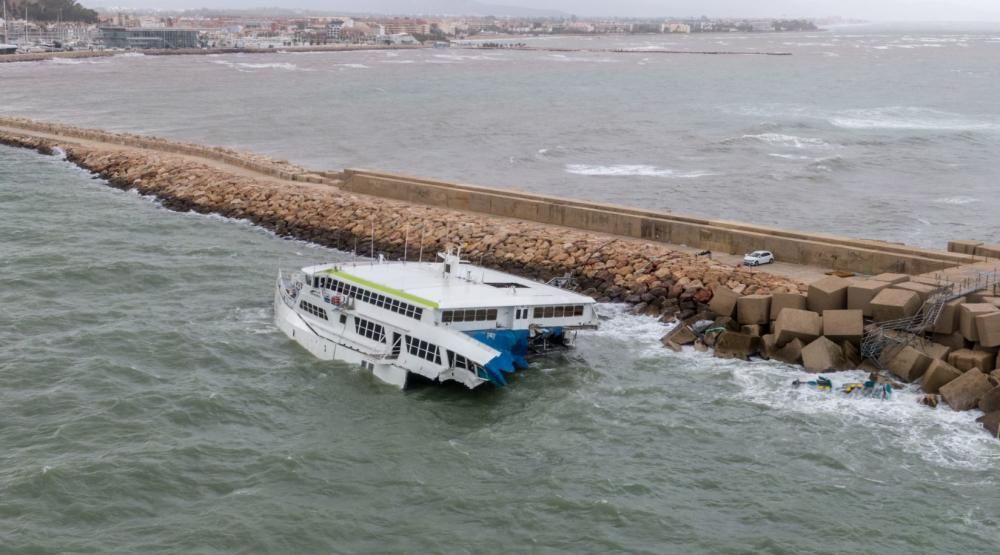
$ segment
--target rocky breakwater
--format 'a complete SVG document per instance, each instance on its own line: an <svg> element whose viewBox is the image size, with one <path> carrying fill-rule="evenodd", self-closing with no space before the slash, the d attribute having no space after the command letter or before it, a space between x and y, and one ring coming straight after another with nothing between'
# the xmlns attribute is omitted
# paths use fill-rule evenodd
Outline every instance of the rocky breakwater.
<svg viewBox="0 0 1000 555"><path fill-rule="evenodd" d="M694 316L700 303L711 302L713 288L739 291L752 296L804 291L802 284L762 272L739 268L672 249L667 246L525 221L496 218L349 193L328 185L239 175L168 152L102 147L8 133L0 135L0 142L51 153L58 146L70 161L103 177L112 186L158 197L164 206L174 210L216 214L250 221L278 234L366 255L373 250L395 260L403 257L431 259L438 250L460 246L464 257L478 264L541 280L571 275L580 291L604 302L631 302L639 312L666 318ZM49 126L47 133L58 131Z"/></svg>
<svg viewBox="0 0 1000 555"><path fill-rule="evenodd" d="M933 323L919 334L889 330L889 339L876 360L863 359L861 347L865 334L874 331L881 323L913 317L941 284L901 274L883 274L867 278L827 277L809 285L803 293L742 294L727 287L716 287L709 301L698 306L698 313L680 322L662 341L675 351L688 346L705 352L712 348L716 357L747 359L757 357L805 367L807 371L817 374L859 369L870 372L870 384L920 388L920 402L935 409L942 403L957 411L980 410L983 414L979 421L990 434L1000 437L1000 291L984 290L947 302Z"/></svg>

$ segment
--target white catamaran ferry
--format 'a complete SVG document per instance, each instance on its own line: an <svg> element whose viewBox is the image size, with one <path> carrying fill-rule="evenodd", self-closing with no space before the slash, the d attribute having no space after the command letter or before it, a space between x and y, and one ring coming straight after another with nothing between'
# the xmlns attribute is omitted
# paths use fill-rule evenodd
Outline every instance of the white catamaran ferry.
<svg viewBox="0 0 1000 555"><path fill-rule="evenodd" d="M453 253L442 253L439 262L425 263L377 261L311 266L287 276L279 272L274 302L275 322L282 331L319 358L358 364L385 382L404 388L415 375L434 381L457 381L472 389L487 382L505 386L505 375L527 366L527 356L570 346L577 330L597 328L596 301L557 286L540 283L469 264Z"/></svg>

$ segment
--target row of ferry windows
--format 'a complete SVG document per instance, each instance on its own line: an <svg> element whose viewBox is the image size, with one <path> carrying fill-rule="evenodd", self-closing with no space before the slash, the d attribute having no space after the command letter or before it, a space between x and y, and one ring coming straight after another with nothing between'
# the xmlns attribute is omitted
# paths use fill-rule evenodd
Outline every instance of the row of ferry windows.
<svg viewBox="0 0 1000 555"><path fill-rule="evenodd" d="M498 313L497 309L470 309L468 310L447 310L442 312L442 323L463 322L486 321L496 321Z"/></svg>
<svg viewBox="0 0 1000 555"><path fill-rule="evenodd" d="M584 312L584 305L566 305L564 306L556 306L534 307L534 318L559 318L579 316L583 316Z"/></svg>
<svg viewBox="0 0 1000 555"><path fill-rule="evenodd" d="M300 303L300 308L312 315L316 317L320 318L324 320L328 320L327 314L324 309L306 301L302 300Z"/></svg>
<svg viewBox="0 0 1000 555"><path fill-rule="evenodd" d="M363 319L355 317L354 321L357 334L378 342L384 342L385 338L384 328L382 325Z"/></svg>
<svg viewBox="0 0 1000 555"><path fill-rule="evenodd" d="M411 355L419 357L439 365L442 363L440 353L440 348L436 345L409 336L405 336L407 350Z"/></svg>
<svg viewBox="0 0 1000 555"><path fill-rule="evenodd" d="M332 290L347 296L403 315L418 320L422 318L423 309L359 287L325 276L316 276L314 280L314 287Z"/></svg>

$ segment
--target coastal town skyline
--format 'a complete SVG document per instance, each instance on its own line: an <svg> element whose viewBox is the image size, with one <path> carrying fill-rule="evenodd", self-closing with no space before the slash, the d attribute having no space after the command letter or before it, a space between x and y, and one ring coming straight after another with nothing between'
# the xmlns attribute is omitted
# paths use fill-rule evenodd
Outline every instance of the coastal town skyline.
<svg viewBox="0 0 1000 555"><path fill-rule="evenodd" d="M340 0L333 2L322 0L297 0L280 5L282 9L359 13L478 15L516 16L520 17L574 15L585 17L693 17L697 16L742 18L831 17L860 18L877 21L1000 21L1000 6L987 0L848 0L836 1L768 0L763 2L747 3L724 0L691 1L627 0L616 3L612 9L605 3L586 0L544 0L528 3L523 0L423 0L419 2L400 0ZM98 0L84 4L97 9L157 9L162 10L219 9L261 9L278 7L270 0L186 0L167 2L160 0Z"/></svg>

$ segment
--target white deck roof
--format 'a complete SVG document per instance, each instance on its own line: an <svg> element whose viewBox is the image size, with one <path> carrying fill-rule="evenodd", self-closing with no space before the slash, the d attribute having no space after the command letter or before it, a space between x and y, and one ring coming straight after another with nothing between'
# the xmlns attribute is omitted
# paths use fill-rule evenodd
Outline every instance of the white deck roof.
<svg viewBox="0 0 1000 555"><path fill-rule="evenodd" d="M545 305L573 305L588 304L596 302L589 297L502 272L462 263L455 275L445 276L443 263L384 262L334 264L308 267L303 270L310 274L324 274L369 289L411 301L423 307L444 309L461 308L480 308ZM516 283L522 287L503 286L499 288L489 283L502 284Z"/></svg>

